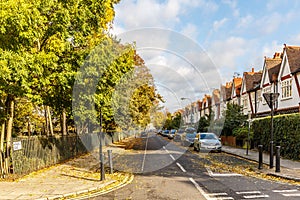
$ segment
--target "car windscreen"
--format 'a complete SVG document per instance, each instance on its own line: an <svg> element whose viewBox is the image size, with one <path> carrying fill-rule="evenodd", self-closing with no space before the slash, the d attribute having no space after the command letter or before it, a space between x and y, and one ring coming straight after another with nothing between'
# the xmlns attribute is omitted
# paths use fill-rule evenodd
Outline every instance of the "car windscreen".
<svg viewBox="0 0 300 200"><path fill-rule="evenodd" d="M194 133L187 133L186 136L188 138L195 138L196 134Z"/></svg>
<svg viewBox="0 0 300 200"><path fill-rule="evenodd" d="M212 134L201 134L200 139L216 139L218 138L214 135Z"/></svg>

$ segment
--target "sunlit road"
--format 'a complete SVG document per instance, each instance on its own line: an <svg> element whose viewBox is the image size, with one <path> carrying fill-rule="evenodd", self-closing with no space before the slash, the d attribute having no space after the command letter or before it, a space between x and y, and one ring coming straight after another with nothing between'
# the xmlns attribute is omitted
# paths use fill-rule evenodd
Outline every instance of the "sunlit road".
<svg viewBox="0 0 300 200"><path fill-rule="evenodd" d="M219 173L209 171L210 160L201 154L191 152L190 149L186 151L183 147L162 137L153 134L148 137L140 138L130 141L128 153L115 157L114 160L115 167L119 170L128 171L135 173L135 177L132 183L120 189L104 195L90 198L91 199L167 199L206 199L210 200L215 199L268 199L272 200L293 199L300 199L300 192L296 186L248 177L237 174Z"/></svg>

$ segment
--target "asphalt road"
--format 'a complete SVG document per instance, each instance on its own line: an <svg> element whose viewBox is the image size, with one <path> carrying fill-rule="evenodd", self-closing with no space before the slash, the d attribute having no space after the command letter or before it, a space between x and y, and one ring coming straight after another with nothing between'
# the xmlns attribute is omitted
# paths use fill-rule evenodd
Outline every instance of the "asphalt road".
<svg viewBox="0 0 300 200"><path fill-rule="evenodd" d="M186 149L174 142L160 136L153 134L143 138L139 138L129 141L125 146L127 154L119 155L114 158L114 165L117 170L128 171L135 174L135 178L132 183L120 189L104 195L90 198L99 200L122 199L157 199L161 200L178 199L205 199L209 200L216 199L268 199L272 200L293 199L300 199L300 193L299 187L292 185L240 175L233 173L220 173L211 171L209 167L211 163L209 155L193 152L191 148ZM232 156L221 153L220 156Z"/></svg>

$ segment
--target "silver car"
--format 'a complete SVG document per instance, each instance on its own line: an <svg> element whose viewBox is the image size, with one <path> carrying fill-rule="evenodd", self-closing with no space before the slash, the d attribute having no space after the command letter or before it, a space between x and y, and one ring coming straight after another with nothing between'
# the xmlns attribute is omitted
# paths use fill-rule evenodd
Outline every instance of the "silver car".
<svg viewBox="0 0 300 200"><path fill-rule="evenodd" d="M198 133L194 141L194 150L197 151L214 151L221 152L222 148L222 145L220 139L213 133Z"/></svg>

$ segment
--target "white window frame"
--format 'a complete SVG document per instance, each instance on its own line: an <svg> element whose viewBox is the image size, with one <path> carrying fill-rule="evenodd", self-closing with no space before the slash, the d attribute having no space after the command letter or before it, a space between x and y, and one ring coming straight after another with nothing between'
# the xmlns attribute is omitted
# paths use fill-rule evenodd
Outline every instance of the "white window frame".
<svg viewBox="0 0 300 200"><path fill-rule="evenodd" d="M288 99L292 98L292 78L291 78L281 81L281 96L282 100Z"/></svg>

